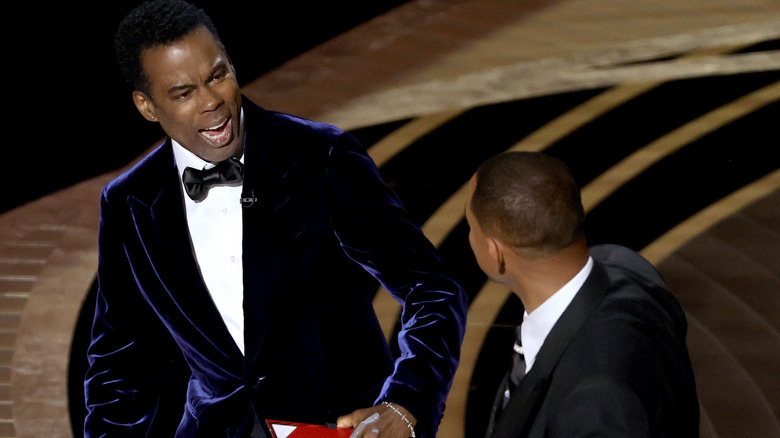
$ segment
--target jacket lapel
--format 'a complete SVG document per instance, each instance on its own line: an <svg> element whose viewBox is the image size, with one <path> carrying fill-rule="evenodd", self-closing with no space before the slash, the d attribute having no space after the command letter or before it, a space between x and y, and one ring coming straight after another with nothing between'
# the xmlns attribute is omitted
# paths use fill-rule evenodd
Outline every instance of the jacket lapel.
<svg viewBox="0 0 780 438"><path fill-rule="evenodd" d="M178 309L191 326L202 334L208 342L227 347L232 354L241 354L229 333L205 285L196 262L190 241L180 184L169 141L155 153L156 169L151 169L154 178L146 178L155 181L162 181L160 185L149 186L146 192L127 198L136 229L145 251L173 306L169 309L156 309L164 314L173 309ZM163 301L154 299L153 304L162 306Z"/></svg>
<svg viewBox="0 0 780 438"><path fill-rule="evenodd" d="M249 364L254 362L260 349L271 318L270 312L274 296L282 287L280 283L290 258L292 243L305 228L309 220L299 196L306 186L306 173L303 165L288 152L298 145L286 145L277 136L279 126L266 111L244 99L245 118L246 122L244 194L253 196L257 199L253 205L244 208L243 221L244 298L246 359ZM285 309L274 309L275 313Z"/></svg>
<svg viewBox="0 0 780 438"><path fill-rule="evenodd" d="M544 400L557 364L573 337L604 298L608 285L606 274L603 266L595 259L593 269L578 293L553 327L536 357L534 364L528 374L524 377L504 410L505 414L500 416L495 426L492 438L514 438L527 436Z"/></svg>

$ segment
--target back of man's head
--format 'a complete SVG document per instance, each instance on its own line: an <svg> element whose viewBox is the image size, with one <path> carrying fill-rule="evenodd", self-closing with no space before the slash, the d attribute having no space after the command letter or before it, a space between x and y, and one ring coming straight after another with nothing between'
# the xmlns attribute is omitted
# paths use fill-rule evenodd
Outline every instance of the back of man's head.
<svg viewBox="0 0 780 438"><path fill-rule="evenodd" d="M135 90L141 91L149 95L150 87L149 80L144 71L141 59L142 52L146 49L169 44L180 39L196 29L202 27L208 29L218 43L222 45L215 26L210 17L200 8L181 0L154 0L143 3L131 11L120 23L115 38L115 49L118 63L123 76L129 85Z"/></svg>
<svg viewBox="0 0 780 438"><path fill-rule="evenodd" d="M476 186L469 207L485 233L517 249L528 249L545 253L554 253L584 239L583 223L585 216L578 185L565 163L546 154L535 152L507 152L490 158L481 165L476 174Z"/></svg>

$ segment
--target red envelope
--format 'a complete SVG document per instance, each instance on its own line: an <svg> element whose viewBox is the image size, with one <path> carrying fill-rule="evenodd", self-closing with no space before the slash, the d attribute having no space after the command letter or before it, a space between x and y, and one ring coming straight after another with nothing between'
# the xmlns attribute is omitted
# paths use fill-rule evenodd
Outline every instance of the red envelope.
<svg viewBox="0 0 780 438"><path fill-rule="evenodd" d="M265 420L271 433L273 438L348 438L354 429L351 428L331 428L323 425L319 425L273 420Z"/></svg>

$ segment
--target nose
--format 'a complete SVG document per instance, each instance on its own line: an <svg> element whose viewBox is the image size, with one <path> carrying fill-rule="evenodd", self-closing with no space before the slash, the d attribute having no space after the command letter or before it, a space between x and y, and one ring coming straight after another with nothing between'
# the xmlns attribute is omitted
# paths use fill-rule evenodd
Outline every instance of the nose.
<svg viewBox="0 0 780 438"><path fill-rule="evenodd" d="M224 100L217 90L212 87L204 87L201 107L203 112L211 112L216 110L221 107L224 102Z"/></svg>

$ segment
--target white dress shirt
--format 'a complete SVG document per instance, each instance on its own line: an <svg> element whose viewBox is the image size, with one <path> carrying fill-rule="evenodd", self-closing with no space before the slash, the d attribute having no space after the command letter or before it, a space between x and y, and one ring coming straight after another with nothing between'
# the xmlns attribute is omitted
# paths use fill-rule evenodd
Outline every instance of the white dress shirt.
<svg viewBox="0 0 780 438"><path fill-rule="evenodd" d="M206 198L199 202L193 201L186 193L181 183L190 237L198 265L208 290L229 331L240 350L244 352L243 274L242 251L242 208L240 201L242 186L217 186L210 189ZM176 142L172 141L175 160L178 168L180 179L186 166L200 170L215 166L203 160Z"/></svg>
<svg viewBox="0 0 780 438"><path fill-rule="evenodd" d="M526 373L530 370L534 363L537 355L552 328L577 294L592 270L593 261L590 256L584 267L565 285L530 313L524 312L521 328L521 337L526 368Z"/></svg>

